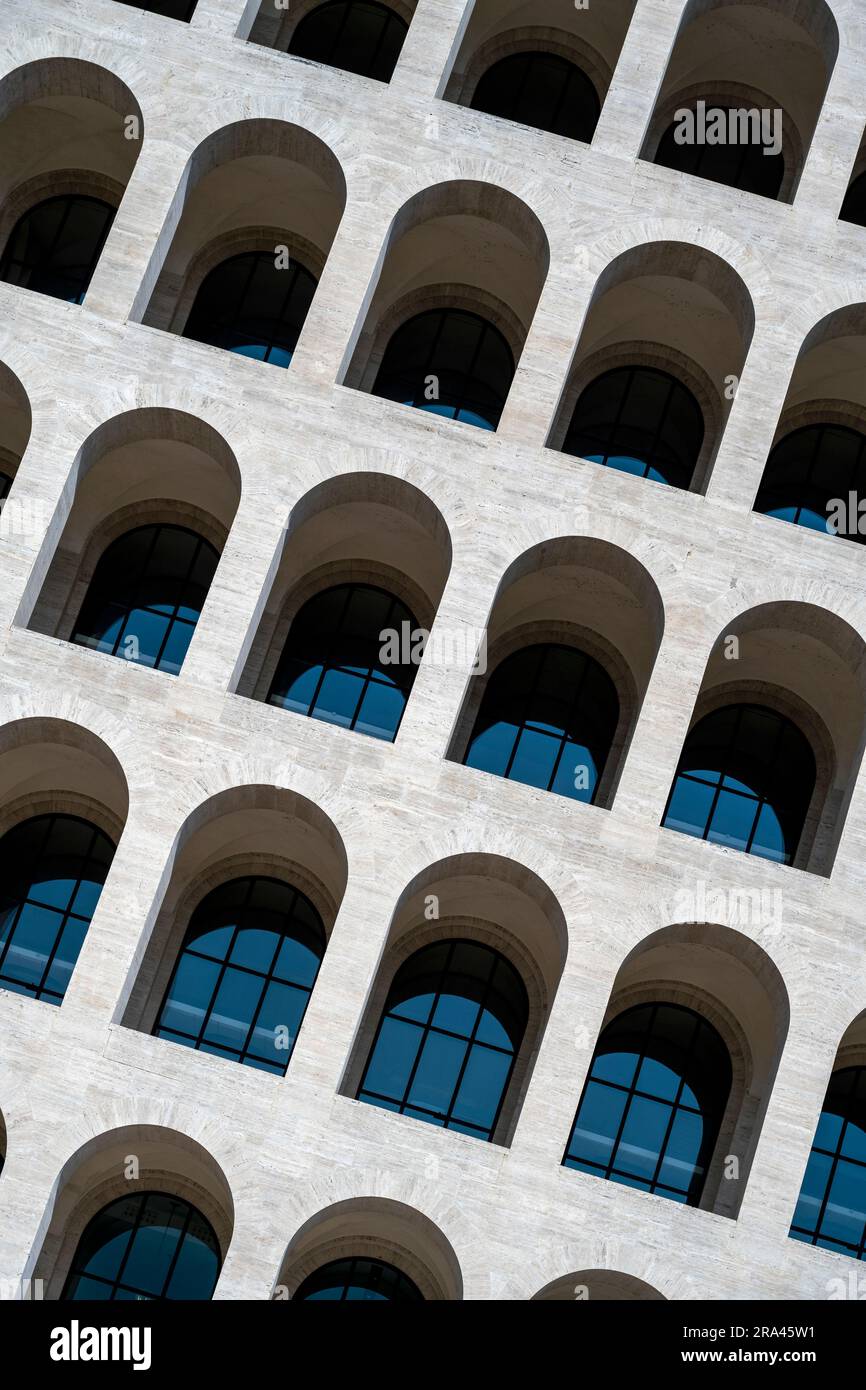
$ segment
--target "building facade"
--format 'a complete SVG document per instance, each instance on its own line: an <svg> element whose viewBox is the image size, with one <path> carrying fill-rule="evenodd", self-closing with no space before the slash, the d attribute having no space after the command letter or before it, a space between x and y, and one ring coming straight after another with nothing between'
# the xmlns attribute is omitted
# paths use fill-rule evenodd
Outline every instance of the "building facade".
<svg viewBox="0 0 866 1390"><path fill-rule="evenodd" d="M132 1247L149 1230L175 1233L158 1295L202 1297L196 1268L220 1300L371 1295L433 1299L827 1299L850 1287L866 1228L866 947L862 927L866 609L859 499L866 496L865 12L860 0L388 0L387 6L272 0L5 0L0 17L0 723L0 1274L3 1296L143 1286ZM130 1241L123 1268L99 1272L105 1218Z"/></svg>

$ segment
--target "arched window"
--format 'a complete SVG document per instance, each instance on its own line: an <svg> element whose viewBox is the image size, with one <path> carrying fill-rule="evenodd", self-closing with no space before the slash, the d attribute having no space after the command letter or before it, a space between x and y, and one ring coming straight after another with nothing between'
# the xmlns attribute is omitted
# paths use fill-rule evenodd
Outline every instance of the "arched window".
<svg viewBox="0 0 866 1390"><path fill-rule="evenodd" d="M68 1301L112 1301L171 1300L204 1301L211 1299L221 1265L221 1253L216 1236L208 1220L190 1203L163 1192L136 1192L108 1204L89 1222L80 1239L61 1299Z"/></svg>
<svg viewBox="0 0 866 1390"><path fill-rule="evenodd" d="M654 368L624 367L605 372L584 389L577 403L562 447L563 452L641 477L685 489L690 486L703 443L704 425L702 412L692 393L669 373Z"/></svg>
<svg viewBox="0 0 866 1390"><path fill-rule="evenodd" d="M390 80L407 32L407 25L401 17L388 7L373 0L332 0L316 8L302 19L293 34L288 50L291 54L385 82Z"/></svg>
<svg viewBox="0 0 866 1390"><path fill-rule="evenodd" d="M866 170L853 180L848 189L839 214L840 219L861 226L866 226Z"/></svg>
<svg viewBox="0 0 866 1390"><path fill-rule="evenodd" d="M790 1230L792 1238L862 1260L866 1257L866 1067L856 1066L835 1071L831 1077Z"/></svg>
<svg viewBox="0 0 866 1390"><path fill-rule="evenodd" d="M285 1074L325 949L325 935L321 920L308 898L287 883L272 878L244 877L225 883L208 894L194 911L153 1032L156 1036L279 1075Z"/></svg>
<svg viewBox="0 0 866 1390"><path fill-rule="evenodd" d="M196 7L197 0L120 0L120 2L154 14L186 22L191 19Z"/></svg>
<svg viewBox="0 0 866 1390"><path fill-rule="evenodd" d="M613 682L597 661L574 648L556 644L536 645L520 650L504 660L490 676L464 760L466 765L583 801L592 802L609 753L619 718L619 703Z"/></svg>
<svg viewBox="0 0 866 1390"><path fill-rule="evenodd" d="M57 1005L61 1003L102 890L116 848L106 834L89 822L71 815L43 815L29 819L10 829L0 841L0 987Z"/></svg>
<svg viewBox="0 0 866 1390"><path fill-rule="evenodd" d="M496 62L483 74L476 87L471 103L472 108L546 131L586 142L591 141L600 113L600 104L593 83L574 63L554 53L537 51L512 54Z"/></svg>
<svg viewBox="0 0 866 1390"><path fill-rule="evenodd" d="M314 1272L305 1279L293 1296L293 1300L310 1301L387 1301L404 1302L423 1301L423 1297L415 1284L397 1268L384 1261L358 1257L330 1262Z"/></svg>
<svg viewBox="0 0 866 1390"><path fill-rule="evenodd" d="M501 332L479 315L458 309L438 309L422 312L396 329L387 346L372 393L378 396L490 430L496 430L515 371L512 353Z"/></svg>
<svg viewBox="0 0 866 1390"><path fill-rule="evenodd" d="M295 616L268 695L268 703L389 741L395 738L417 670L412 657L413 634L420 631L410 609L387 592L372 585L344 584L330 588L310 599Z"/></svg>
<svg viewBox="0 0 866 1390"><path fill-rule="evenodd" d="M777 199L785 176L785 161L783 153L773 153L765 145L749 139L727 139L725 143L702 143L696 138L680 144L675 136L683 127L675 120L660 140L654 162L665 167L694 175L772 199ZM726 115L726 135L737 134L738 129L735 111L741 108L714 107L710 110L724 110ZM698 113L694 112L695 132L698 133L699 122ZM706 134L715 136L708 118Z"/></svg>
<svg viewBox="0 0 866 1390"><path fill-rule="evenodd" d="M424 946L406 961L395 974L358 1093L360 1100L489 1141L493 1135L528 1019L528 999L524 983L512 965L499 952L471 940L455 939Z"/></svg>
<svg viewBox="0 0 866 1390"><path fill-rule="evenodd" d="M712 712L699 721L688 734L662 822L663 826L788 865L794 861L816 780L815 758L807 739L789 719L769 708L748 704L731 704Z"/></svg>
<svg viewBox="0 0 866 1390"><path fill-rule="evenodd" d="M289 366L316 287L316 279L292 257L287 268L278 268L273 252L250 252L231 257L217 266L205 277L198 291L183 333L187 338L282 367Z"/></svg>
<svg viewBox="0 0 866 1390"><path fill-rule="evenodd" d="M866 539L858 530L859 515L848 516L849 494L852 490L861 498L866 488L866 433L840 425L818 424L797 429L778 442L770 454L753 510L808 528L865 543Z"/></svg>
<svg viewBox="0 0 866 1390"><path fill-rule="evenodd" d="M733 1079L729 1054L718 1032L693 1010L667 1003L651 1003L628 1009L612 1021L601 1034L578 1109L563 1165L694 1206L698 1206Z"/></svg>
<svg viewBox="0 0 866 1390"><path fill-rule="evenodd" d="M83 195L61 195L41 202L22 215L13 229L0 262L0 280L74 303L82 303L115 215L115 209L103 200Z"/></svg>
<svg viewBox="0 0 866 1390"><path fill-rule="evenodd" d="M74 643L174 674L180 670L220 557L214 547L195 533L181 526L151 524L126 533L107 548L97 565L71 639Z"/></svg>

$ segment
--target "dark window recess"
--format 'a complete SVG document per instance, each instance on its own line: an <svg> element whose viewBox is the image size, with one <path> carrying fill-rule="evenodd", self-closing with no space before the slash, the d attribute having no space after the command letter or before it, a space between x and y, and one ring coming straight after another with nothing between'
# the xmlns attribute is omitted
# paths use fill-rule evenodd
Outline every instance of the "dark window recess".
<svg viewBox="0 0 866 1390"><path fill-rule="evenodd" d="M692 393L673 376L656 368L622 367L602 374L585 388L577 402L562 448L567 453L628 473L684 489L690 488L704 439L703 415Z"/></svg>
<svg viewBox="0 0 866 1390"><path fill-rule="evenodd" d="M563 1162L566 1166L692 1206L698 1206L730 1092L732 1073L729 1053L717 1031L693 1010L665 1003L650 1003L626 1010L602 1030Z"/></svg>
<svg viewBox="0 0 866 1390"><path fill-rule="evenodd" d="M790 1236L794 1239L861 1260L866 1259L866 1067L848 1067L834 1072L831 1078L815 1136L790 1230Z"/></svg>
<svg viewBox="0 0 866 1390"><path fill-rule="evenodd" d="M57 1005L61 1004L101 893L116 848L108 837L88 821L69 815L46 815L32 818L10 829L0 840L0 987Z"/></svg>
<svg viewBox="0 0 866 1390"><path fill-rule="evenodd" d="M687 736L662 822L665 827L781 863L791 864L795 858L816 781L815 757L806 738L789 719L764 706L731 704L702 718Z"/></svg>
<svg viewBox="0 0 866 1390"><path fill-rule="evenodd" d="M228 882L212 891L194 911L153 1032L155 1036L278 1075L285 1074L325 949L325 933L319 916L309 899L288 884L275 879L246 877Z"/></svg>
<svg viewBox="0 0 866 1390"><path fill-rule="evenodd" d="M472 108L546 131L586 142L591 142L600 113L599 100L593 83L575 64L556 54L539 51L513 54L498 61L480 77L470 104Z"/></svg>
<svg viewBox="0 0 866 1390"><path fill-rule="evenodd" d="M231 257L213 269L205 278L198 291L183 334L186 338L226 349L231 352L282 367L289 366L316 288L315 278L290 256L287 268L277 268L275 252L254 252Z"/></svg>
<svg viewBox="0 0 866 1390"><path fill-rule="evenodd" d="M578 650L560 644L527 647L504 660L490 676L464 760L466 765L582 801L592 802L611 747L619 717L619 703L613 682L598 662Z"/></svg>
<svg viewBox="0 0 866 1390"><path fill-rule="evenodd" d="M75 643L173 674L179 672L203 606L220 556L214 548L195 533L181 526L149 525L126 533L107 548L97 565L71 639Z"/></svg>
<svg viewBox="0 0 866 1390"><path fill-rule="evenodd" d="M514 374L514 360L506 340L494 326L474 313L455 309L430 310L413 317L394 332L388 344L373 389L372 394L492 431L497 427Z"/></svg>
<svg viewBox="0 0 866 1390"><path fill-rule="evenodd" d="M165 17L187 22L192 18L198 0L119 0L119 2L147 12Z"/></svg>
<svg viewBox="0 0 866 1390"><path fill-rule="evenodd" d="M211 1299L221 1265L220 1247L211 1225L196 1208L182 1199L160 1192L136 1192L110 1203L90 1221L81 1237L61 1298L65 1301L142 1301L165 1300L205 1301Z"/></svg>
<svg viewBox="0 0 866 1390"><path fill-rule="evenodd" d="M765 145L748 141L721 144L677 143L675 136L679 123L675 121L667 130L659 143L654 162L660 165L772 199L777 199L785 176L785 162L783 153L764 153ZM740 108L712 108L708 110L723 109L727 111ZM732 128L729 120L728 131Z"/></svg>
<svg viewBox="0 0 866 1390"><path fill-rule="evenodd" d="M528 999L522 979L512 965L495 950L468 940L457 939L428 945L415 953L399 968L392 983L358 1093L359 1100L488 1141L492 1139L528 1019Z"/></svg>
<svg viewBox="0 0 866 1390"><path fill-rule="evenodd" d="M839 215L840 219L861 226L866 226L866 170L853 180L848 189Z"/></svg>
<svg viewBox="0 0 866 1390"><path fill-rule="evenodd" d="M852 512L849 494L854 491L858 500L866 496L866 434L840 425L818 424L797 429L780 441L771 451L754 505L754 511L790 522L798 526L840 536L861 543L866 542L866 516L860 532L860 517L856 499Z"/></svg>
<svg viewBox="0 0 866 1390"><path fill-rule="evenodd" d="M413 1281L392 1265L380 1260L356 1257L330 1262L307 1277L293 1296L293 1300L308 1301L380 1301L411 1302L423 1301L422 1295Z"/></svg>
<svg viewBox="0 0 866 1390"><path fill-rule="evenodd" d="M367 0L333 0L316 8L300 21L289 44L288 53L385 82L390 80L407 32L407 26L403 19L387 6Z"/></svg>
<svg viewBox="0 0 866 1390"><path fill-rule="evenodd" d="M80 195L65 195L50 198L34 206L19 219L12 232L0 262L0 280L73 303L82 303L115 215L115 209L101 199Z"/></svg>
<svg viewBox="0 0 866 1390"><path fill-rule="evenodd" d="M310 599L294 617L266 702L389 741L395 738L415 677L411 637L420 630L412 613L401 601L375 586L346 584L331 588ZM392 662L391 655L402 658Z"/></svg>

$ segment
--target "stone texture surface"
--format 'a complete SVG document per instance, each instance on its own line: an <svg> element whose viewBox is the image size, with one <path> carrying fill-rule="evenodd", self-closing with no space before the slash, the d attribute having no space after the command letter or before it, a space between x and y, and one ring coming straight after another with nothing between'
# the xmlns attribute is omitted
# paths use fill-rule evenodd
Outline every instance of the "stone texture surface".
<svg viewBox="0 0 866 1390"><path fill-rule="evenodd" d="M752 607L800 602L839 617L866 640L863 552L750 512L802 340L827 313L866 300L866 231L836 221L866 120L866 19L861 0L832 0L841 45L794 205L767 202L638 160L684 0L638 0L591 148L477 114L436 96L466 20L464 0L419 0L408 40L389 87L299 61L245 41L258 7L241 0L201 0L189 27L103 0L5 0L0 17L0 78L42 57L77 59L108 68L134 93L145 122L142 148L84 306L72 306L0 284L0 356L28 392L34 425L13 489L44 512L45 528L0 538L0 722L66 720L99 737L118 759L129 788L129 811L118 852L62 1008L0 992L0 1095L9 1155L0 1182L0 1277L11 1279L36 1270L63 1171L82 1147L120 1131L104 1162L151 1144L150 1171L184 1166L169 1130L201 1145L226 1177L234 1226L216 1298L268 1298L298 1232L325 1207L355 1199L362 1212L389 1198L433 1224L453 1250L466 1299L525 1299L580 1269L620 1270L672 1299L822 1298L851 1263L786 1237L825 1088L841 1038L866 1007L863 893L866 781L856 777L830 877L760 862L658 828L668 789L712 646ZM447 524L454 556L436 620L449 630L484 627L502 574L528 549L554 537L587 537L623 549L647 570L662 597L664 632L610 810L580 805L466 769L445 759L465 694L465 672L423 665L393 747L285 713L232 693L259 623L291 510L319 482L366 471L405 480L433 502ZM597 1033L622 961L641 943L676 921L676 903L702 883L711 894L747 889L781 893L782 923L737 925L742 940L763 948L785 985L791 1020L736 1220L604 1183L559 1166ZM415 876L443 859L478 854L508 858L551 891L567 923L567 953L509 1147L486 1145L356 1103L340 1090L400 895ZM286 789L324 812L345 848L346 880L319 980L286 1078L279 1080L159 1041L120 1023L169 883L183 823L213 796L246 786ZM27 626L63 529L65 497L79 451L96 428L124 412L148 408L185 412L215 429L236 457L242 494L205 611L177 680L83 650ZM686 242L716 254L740 275L755 305L755 332L705 494L672 492L545 449L597 276L620 253L653 241ZM550 266L501 426L495 436L409 411L340 385L380 249L396 212L418 191L451 179L483 180L506 188L536 213L550 244ZM141 290L185 165L203 137L250 117L296 122L331 148L347 179L346 207L291 369L284 373L140 324ZM835 710L862 748L862 709ZM431 1289L452 1286L431 1255ZM199 1158L183 1181L206 1188Z"/></svg>

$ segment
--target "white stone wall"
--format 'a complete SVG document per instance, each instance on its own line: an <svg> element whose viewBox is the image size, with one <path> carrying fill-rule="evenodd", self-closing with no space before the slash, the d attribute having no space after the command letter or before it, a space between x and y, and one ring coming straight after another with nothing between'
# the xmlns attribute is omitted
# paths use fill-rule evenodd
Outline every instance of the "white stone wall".
<svg viewBox="0 0 866 1390"><path fill-rule="evenodd" d="M441 101L436 95L463 24L466 0L421 0L390 86L301 62L244 41L257 7L240 0L201 0L189 27L104 0L5 0L0 13L0 77L40 57L82 58L111 70L134 92L144 116L144 145L83 307L0 284L0 355L30 396L34 428L13 487L44 508L45 531L0 538L0 724L32 717L68 720L98 735L117 756L129 784L129 820L62 1008L0 991L0 1105L7 1127L7 1163L0 1180L0 1278L34 1270L60 1170L85 1143L122 1126L164 1126L201 1143L223 1171L233 1195L234 1231L215 1297L267 1299L297 1228L326 1206L353 1198L391 1197L430 1219L454 1249L467 1299L524 1299L573 1271L608 1268L639 1277L670 1299L821 1298L852 1263L786 1236L839 1039L866 1006L863 876L866 781L858 777L830 878L745 857L658 827L709 652L718 636L755 604L791 600L838 614L866 640L864 551L750 512L802 339L829 311L866 300L866 231L836 221L866 121L866 15L861 0L832 0L842 46L794 203L772 203L638 160L684 0L638 0L592 146L578 146ZM612 808L590 808L445 761L466 688L464 674L422 665L395 745L386 745L228 693L251 641L289 512L313 485L334 476L368 470L408 480L438 506L451 534L453 562L436 621L453 628L484 626L500 576L528 548L554 536L594 537L623 548L649 570L665 607L665 632ZM745 888L782 891L783 925L739 926L777 965L790 999L790 1027L737 1220L679 1205L560 1167L597 1032L620 964L634 946L673 921L677 895L704 881L708 892ZM462 853L501 855L534 872L554 894L568 923L568 954L510 1147L492 1146L357 1103L338 1091L399 895L414 876L435 862ZM286 1077L277 1079L143 1035L119 1024L185 817L219 791L249 784L291 789L329 816L345 845L349 876L312 1001ZM207 605L178 679L89 652L20 625L36 599L53 548L51 522L79 448L100 423L143 405L183 410L213 426L235 452L242 497ZM756 330L705 495L657 487L543 448L597 275L622 250L661 239L713 250L741 275L755 304ZM487 180L511 191L537 214L550 241L550 268L500 427L493 436L336 385L391 218L415 192L450 178ZM346 174L347 206L290 371L282 372L129 320L185 162L208 132L251 115L297 122L329 145Z"/></svg>

